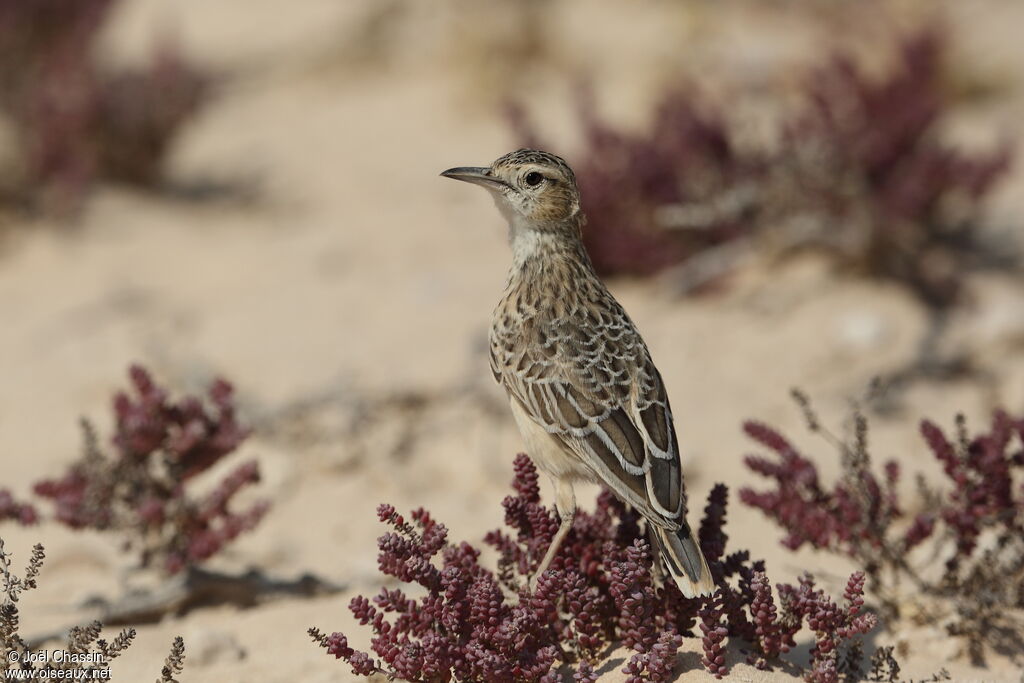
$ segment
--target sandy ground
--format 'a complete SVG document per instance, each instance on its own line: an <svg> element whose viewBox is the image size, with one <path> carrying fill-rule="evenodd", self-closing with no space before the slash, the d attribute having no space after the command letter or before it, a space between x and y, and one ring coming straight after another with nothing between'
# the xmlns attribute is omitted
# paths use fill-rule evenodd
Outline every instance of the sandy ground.
<svg viewBox="0 0 1024 683"><path fill-rule="evenodd" d="M465 1L402 9L402 3L309 1L287 11L271 0L195 0L177 3L131 0L121 7L103 44L113 62L139 60L156 34L169 30L197 62L225 75L217 99L184 134L171 159L175 179L238 182L251 190L245 197L193 202L105 187L89 202L79 225L7 224L0 245L0 444L4 486L23 493L37 478L58 473L79 450L78 415L88 415L107 431L110 397L131 361L141 361L177 390L197 390L218 373L234 381L246 417L258 429L236 457L258 457L274 508L263 524L216 559L214 567L234 571L256 566L284 578L310 571L350 588L330 598L278 601L248 610L209 608L140 628L137 643L112 666L116 681L154 679L174 634L187 639L186 681L349 681L348 669L308 642L307 627L345 631L364 648L369 636L356 628L345 607L353 594L377 592L375 506L385 500L403 509L424 505L449 526L453 538L476 542L499 522L518 437L487 371L482 340L509 261L500 218L485 195L436 177L447 166L487 163L514 145L495 107L505 95L528 98L540 123L571 159L574 137L568 107L569 76L591 68L609 117L637 125L658 85L682 73L756 89L792 77L790 67L837 39L829 3L743 4L684 9L667 3L555 2L532 43L517 11L488 11ZM720 296L678 301L657 283L614 281L611 287L641 328L665 378L678 419L691 501L701 501L714 482L750 483L740 458L753 449L738 426L752 416L779 426L824 459L830 452L807 434L787 391L797 385L811 394L826 421L840 425L849 399L861 395L872 377L912 363L927 318L901 288L836 276L823 262L810 257L738 276ZM899 395L898 410L871 422L876 456L900 458L906 471L935 469L915 432L922 415L949 424L958 410L980 425L993 405L1024 409L1024 305L1018 282L993 276L974 283L974 302L957 315L958 340L994 378L912 385ZM93 594L116 595L127 560L112 539L46 525L25 530L5 524L2 533L19 566L37 540L48 548L41 587L22 600L23 630L29 634L92 617L77 605ZM959 47L981 74L1002 84L1005 96L966 111L953 131L967 139L990 139L992 131L1009 132L1024 113L1024 53L1014 32L1024 13L1010 2L951 4ZM733 505L728 529L733 545L767 558L773 581L789 581L810 566L834 589L850 567L830 557L782 552L778 532L755 512ZM944 665L958 680L1019 681L1019 671L996 657L987 670L974 670L955 657L958 645L938 632L877 634L874 643L907 642L904 675L925 678ZM403 391L432 396L419 416L384 411L358 435L345 431L353 406ZM1020 222L1024 171L1019 168L991 203L998 223ZM678 666L686 681L710 678L699 666L696 640L688 640ZM841 42L871 43L876 18L842 34ZM762 680L760 673L739 663L732 680Z"/></svg>

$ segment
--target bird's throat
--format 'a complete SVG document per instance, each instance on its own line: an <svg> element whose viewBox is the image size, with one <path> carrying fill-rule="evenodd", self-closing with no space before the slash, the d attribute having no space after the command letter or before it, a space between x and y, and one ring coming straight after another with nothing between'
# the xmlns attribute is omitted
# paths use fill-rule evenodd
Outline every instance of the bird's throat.
<svg viewBox="0 0 1024 683"><path fill-rule="evenodd" d="M574 223L572 225L546 226L542 228L510 225L510 239L513 257L509 277L509 284L525 282L537 284L544 279L565 277L567 271L579 272L592 270L592 265L580 238L579 226Z"/></svg>

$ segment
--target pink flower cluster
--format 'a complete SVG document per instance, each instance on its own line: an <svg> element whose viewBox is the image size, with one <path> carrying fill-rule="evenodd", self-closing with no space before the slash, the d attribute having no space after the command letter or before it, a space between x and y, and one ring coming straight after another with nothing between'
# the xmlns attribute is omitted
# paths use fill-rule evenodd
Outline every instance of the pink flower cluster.
<svg viewBox="0 0 1024 683"><path fill-rule="evenodd" d="M821 485L817 469L812 461L798 453L786 438L770 427L756 422L746 422L743 429L751 438L775 452L778 460L757 456L747 456L743 462L753 471L776 482L774 489L759 492L748 487L740 490L740 498L745 504L758 508L788 531L782 542L788 549L795 550L806 544L845 552L852 555L860 542L878 546L883 541L878 535L888 529L888 522L901 515L895 496L895 489L899 476L899 468L895 462L886 463L883 484L868 468L860 468L836 482L829 490Z"/></svg>
<svg viewBox="0 0 1024 683"><path fill-rule="evenodd" d="M40 481L35 486L35 493L54 502L56 519L70 527L120 531L127 536L127 543L140 549L144 565L156 562L170 574L210 558L240 534L256 526L270 506L262 500L240 512L231 508L232 499L243 489L260 481L256 462L241 463L211 492L197 500L187 494L190 481L234 451L250 433L236 420L232 386L221 379L214 382L208 391L209 406L195 396L171 402L165 390L154 383L146 370L134 365L129 372L135 395L119 392L114 398L115 433L111 440L115 452L111 457L102 450L90 425L85 423L85 453L62 478Z"/></svg>
<svg viewBox="0 0 1024 683"><path fill-rule="evenodd" d="M35 524L38 520L38 516L36 511L32 505L25 503L18 502L7 489L0 489L0 521L8 519L14 520L23 525L30 525Z"/></svg>

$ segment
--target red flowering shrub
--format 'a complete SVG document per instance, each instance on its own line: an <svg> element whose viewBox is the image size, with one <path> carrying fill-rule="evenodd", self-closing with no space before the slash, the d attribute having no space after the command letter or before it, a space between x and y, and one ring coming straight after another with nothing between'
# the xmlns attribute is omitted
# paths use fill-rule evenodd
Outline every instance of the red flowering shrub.
<svg viewBox="0 0 1024 683"><path fill-rule="evenodd" d="M578 96L578 126L583 132L583 147L571 156L589 223L582 235L597 270L605 274L648 274L683 263L679 281L690 292L728 272L752 253L784 254L799 248L816 247L831 255L840 267L901 282L929 306L941 308L957 301L964 273L973 268L1007 266L1017 258L1006 245L990 245L981 233L981 202L1010 168L1011 148L1007 143L988 153L960 151L942 140L939 132L949 105L944 89L945 37L938 29L929 26L901 38L893 47L893 67L880 80L871 78L846 55L837 55L802 79L798 105L784 112L772 144L741 143L737 126L720 107L712 106L697 86L671 90L660 99L648 129L639 133L625 132L598 118L590 91ZM520 107L510 107L509 124L521 144L546 147Z"/></svg>
<svg viewBox="0 0 1024 683"><path fill-rule="evenodd" d="M243 532L256 526L270 505L263 500L240 512L231 509L232 498L243 488L259 481L258 465L251 461L238 466L210 493L198 499L188 496L188 483L236 449L250 433L236 422L232 386L223 380L214 381L208 392L209 406L195 396L171 402L165 389L155 384L146 370L134 365L129 371L136 396L121 392L114 399L116 429L112 441L114 456L107 455L99 446L91 425L83 420L85 445L83 457L61 478L37 482L35 493L54 502L56 519L70 527L117 531L126 535L126 543L140 551L142 565L156 564L169 574L206 560Z"/></svg>
<svg viewBox="0 0 1024 683"><path fill-rule="evenodd" d="M0 489L0 521L9 519L14 520L23 525L29 525L34 524L38 521L38 516L34 507L30 504L18 502L7 489Z"/></svg>
<svg viewBox="0 0 1024 683"><path fill-rule="evenodd" d="M756 648L750 659L763 667L794 644L793 636L805 621L817 637L810 674L825 682L844 665L838 658L844 641L873 627L874 616L861 614L863 575L851 576L845 607L838 607L806 578L799 587L778 586L782 611L766 606L772 600L762 561L752 562L746 550L725 555L727 538L724 529L728 490L720 484L711 492L699 536L719 589L710 600L685 599L672 581L664 582L653 573L650 549L638 517L607 492L600 494L594 512L578 511L572 530L532 594L526 586L559 525L555 511L541 503L536 469L524 454L515 461L514 493L503 501L506 528L489 533L484 540L500 553L495 570L479 564L480 551L467 543L449 543L446 528L420 508L407 520L390 505L380 505L377 516L392 529L378 540L380 572L418 587L422 597L410 598L402 589L384 589L374 598L354 597L349 608L362 625L372 627L371 654L352 648L346 635L310 629L311 636L332 655L346 661L356 675L381 674L408 681L484 680L491 681L594 681L596 663L618 644L633 651L622 670L630 681L670 681L682 637L693 636L699 620L707 669L720 676L726 675L725 648L732 637L747 640Z"/></svg>
<svg viewBox="0 0 1024 683"><path fill-rule="evenodd" d="M111 73L99 68L95 55L97 39L116 0L0 0L0 111L14 124L21 178L0 182L0 193L7 193L6 199L62 214L74 213L91 185L104 179L151 187L159 183L161 167L169 145L186 121L194 115L207 96L207 79L183 62L179 54L165 46L158 50L148 68Z"/></svg>
<svg viewBox="0 0 1024 683"><path fill-rule="evenodd" d="M782 543L792 550L808 543L812 547L853 557L872 580L872 593L880 598L891 617L899 617L900 586L913 585L917 599L938 603L935 613L950 613L949 632L966 637L972 659L982 661L985 645L1024 649L1024 626L1018 623L1011 610L1024 607L1024 489L1014 487L1014 473L1024 471L1024 420L999 411L994 414L989 431L971 437L962 416L957 418L957 437L951 441L936 424L926 420L920 426L926 446L941 465L950 486L940 490L919 482L924 501L920 513L904 521L909 504L897 499L898 465L890 460L880 476L872 470L868 448L866 420L858 412L854 437L849 443L825 431L800 393L796 394L812 430L825 434L831 446L839 450L843 475L829 486L822 483L814 461L800 454L786 438L770 427L749 421L744 427L749 436L775 453L775 459L748 455L746 465L774 482L774 488L760 492L746 487L740 492L741 501L759 509L787 531ZM912 561L912 550L921 546L930 560L919 570Z"/></svg>

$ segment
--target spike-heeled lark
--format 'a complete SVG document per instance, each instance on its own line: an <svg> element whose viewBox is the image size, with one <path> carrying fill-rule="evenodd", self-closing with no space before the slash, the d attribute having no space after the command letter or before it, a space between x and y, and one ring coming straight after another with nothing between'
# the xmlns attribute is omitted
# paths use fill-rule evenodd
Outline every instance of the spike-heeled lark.
<svg viewBox="0 0 1024 683"><path fill-rule="evenodd" d="M710 595L715 588L705 559L687 521L679 450L665 386L644 342L627 314L598 278L580 238L585 221L573 172L561 158L541 151L519 150L497 159L490 167L457 167L440 175L482 186L490 192L508 222L513 261L504 295L494 312L490 334L490 362L495 379L506 389L515 419L532 460L553 480L561 524L533 577L531 588L549 565L571 527L575 511L574 481L593 481L603 484L644 516L663 562L685 596Z"/></svg>

